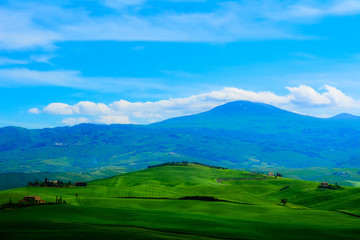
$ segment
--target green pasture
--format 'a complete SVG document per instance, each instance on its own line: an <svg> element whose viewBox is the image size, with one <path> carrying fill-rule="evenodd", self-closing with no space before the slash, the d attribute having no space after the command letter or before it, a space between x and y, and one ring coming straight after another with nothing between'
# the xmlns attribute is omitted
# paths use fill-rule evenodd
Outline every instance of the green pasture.
<svg viewBox="0 0 360 240"><path fill-rule="evenodd" d="M100 239L224 239L354 239L359 237L360 228L360 188L346 187L340 190L318 189L319 182L314 182L271 177L265 175L233 170L224 170L195 165L189 166L166 166L147 169L91 182L85 187L54 188L44 187L27 187L7 190L0 192L0 203L8 202L10 198L15 202L27 195L38 195L47 201L55 201L56 196L60 196L71 205L52 205L0 210L0 238L9 239L27 238L32 239L88 239L92 237ZM178 200L185 196L211 196L223 201ZM288 202L285 207L279 202L283 198L287 198Z"/></svg>

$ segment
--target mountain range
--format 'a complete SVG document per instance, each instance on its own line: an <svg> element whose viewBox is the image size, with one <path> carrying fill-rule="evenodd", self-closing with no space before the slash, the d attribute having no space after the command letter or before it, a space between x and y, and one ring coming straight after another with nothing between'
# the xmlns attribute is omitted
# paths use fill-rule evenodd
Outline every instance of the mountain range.
<svg viewBox="0 0 360 240"><path fill-rule="evenodd" d="M331 118L317 118L286 111L267 104L244 101L236 101L219 106L209 111L193 115L174 118L148 125L104 125L82 124L71 127L62 127L31 130L17 127L8 127L0 128L0 173L24 172L28 173L49 172L64 172L87 173L110 171L126 172L141 169L151 165L167 162L182 161L198 162L213 165L218 165L229 168L259 171L310 168L360 168L360 117L347 114L341 114Z"/></svg>

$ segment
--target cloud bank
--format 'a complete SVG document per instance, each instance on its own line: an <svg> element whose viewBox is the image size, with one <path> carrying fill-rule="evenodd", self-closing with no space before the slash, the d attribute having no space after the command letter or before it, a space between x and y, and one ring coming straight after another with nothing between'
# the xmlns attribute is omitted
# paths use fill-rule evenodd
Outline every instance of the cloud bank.
<svg viewBox="0 0 360 240"><path fill-rule="evenodd" d="M109 104L100 103L96 103L88 101L82 101L72 105L64 103L51 103L42 109L33 108L29 110L30 113L37 114L41 113L45 114L66 115L78 116L63 119L62 123L68 125L73 125L81 123L97 123L110 124L119 123L123 124L134 123L151 123L174 117L199 113L229 102L239 100L243 100L266 103L291 111L298 111L298 109L311 108L360 108L360 100L356 100L348 96L338 89L328 85L324 85L321 89L317 90L309 86L303 85L296 87L287 87L289 94L281 96L269 91L261 92L256 92L230 87L223 88L222 90L196 95L184 98L173 98L165 100L142 102L131 102L124 100L115 101Z"/></svg>

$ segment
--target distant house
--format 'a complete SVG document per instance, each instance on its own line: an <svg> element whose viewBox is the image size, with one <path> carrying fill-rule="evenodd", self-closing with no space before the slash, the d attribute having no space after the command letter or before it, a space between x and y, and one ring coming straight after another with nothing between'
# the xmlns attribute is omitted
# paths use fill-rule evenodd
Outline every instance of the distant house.
<svg viewBox="0 0 360 240"><path fill-rule="evenodd" d="M328 182L321 182L321 187L328 187L329 186Z"/></svg>
<svg viewBox="0 0 360 240"><path fill-rule="evenodd" d="M49 181L46 177L45 180L42 184L46 186L51 187L56 186L59 182L59 180L55 181Z"/></svg>
<svg viewBox="0 0 360 240"><path fill-rule="evenodd" d="M85 182L75 182L75 186L77 186L86 187L87 185L87 183Z"/></svg>
<svg viewBox="0 0 360 240"><path fill-rule="evenodd" d="M24 198L23 199L18 202L21 202L32 203L41 204L45 203L45 200L42 200L40 196L35 195L33 196L24 196Z"/></svg>
<svg viewBox="0 0 360 240"><path fill-rule="evenodd" d="M45 184L50 187L52 186L56 186L59 182L60 181L49 181Z"/></svg>
<svg viewBox="0 0 360 240"><path fill-rule="evenodd" d="M269 172L268 175L269 176L274 176L274 173L273 172Z"/></svg>

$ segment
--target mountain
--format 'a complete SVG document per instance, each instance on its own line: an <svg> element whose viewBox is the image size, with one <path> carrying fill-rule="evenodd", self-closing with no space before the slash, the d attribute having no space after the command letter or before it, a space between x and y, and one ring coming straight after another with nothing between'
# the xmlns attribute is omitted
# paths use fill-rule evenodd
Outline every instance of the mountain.
<svg viewBox="0 0 360 240"><path fill-rule="evenodd" d="M180 161L199 162L212 165L219 165L230 168L245 169L257 171L266 171L270 169L316 168L360 168L360 120L355 118L350 121L346 118L317 118L289 112L266 104L243 101L237 101L225 104L203 113L170 119L161 122L148 125L105 125L83 124L71 127L62 127L31 130L13 127L0 128L0 173L21 172L33 173L38 172L93 172L114 169L118 171L132 171L144 168L148 166L165 162ZM358 181L360 176L351 174L346 180ZM299 174L299 178L306 178L307 174Z"/></svg>
<svg viewBox="0 0 360 240"><path fill-rule="evenodd" d="M337 115L331 118L336 119L351 119L360 120L360 116L356 116L351 114L346 113L342 113Z"/></svg>
<svg viewBox="0 0 360 240"><path fill-rule="evenodd" d="M316 124L320 122L318 118L293 113L267 104L245 101L236 101L224 104L206 112L193 115L169 119L152 125L164 128L189 127L201 127L221 129L243 130L251 128L264 130L268 129L268 131L273 132L275 128L279 128L290 127L294 124L305 124L309 123Z"/></svg>
<svg viewBox="0 0 360 240"><path fill-rule="evenodd" d="M227 119L235 118L237 119L245 117L262 117L266 116L271 117L289 117L296 118L307 117L305 116L294 113L284 110L278 108L267 104L254 102L244 101L233 101L235 102L230 102L220 106L218 106L206 112L201 113L190 116L180 117L167 120L163 122L176 121L180 119L191 118L195 118L204 119L205 117L209 117L209 120L222 119Z"/></svg>

